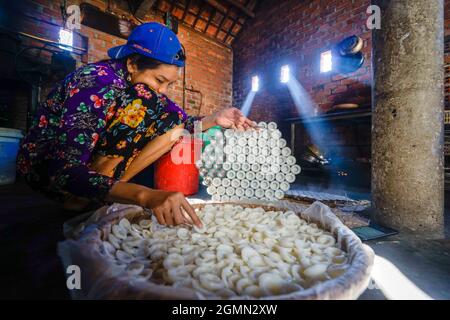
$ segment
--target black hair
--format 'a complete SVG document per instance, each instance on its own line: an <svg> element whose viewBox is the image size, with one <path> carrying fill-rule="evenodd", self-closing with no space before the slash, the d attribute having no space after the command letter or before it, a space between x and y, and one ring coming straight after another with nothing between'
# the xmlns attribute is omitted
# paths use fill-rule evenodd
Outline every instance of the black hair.
<svg viewBox="0 0 450 320"><path fill-rule="evenodd" d="M142 70L152 70L157 68L161 65L165 63L158 60L135 53L132 54L121 59L125 66L126 64L127 66L127 62L129 59L131 63L136 65L137 69L141 71ZM186 58L183 51L181 49L180 51L177 55L177 59L183 61L187 60L186 59Z"/></svg>
<svg viewBox="0 0 450 320"><path fill-rule="evenodd" d="M155 59L138 54L134 53L121 59L124 65L128 65L127 64L128 59L132 64L136 65L137 69L141 71L142 70L152 70L157 68L164 63Z"/></svg>

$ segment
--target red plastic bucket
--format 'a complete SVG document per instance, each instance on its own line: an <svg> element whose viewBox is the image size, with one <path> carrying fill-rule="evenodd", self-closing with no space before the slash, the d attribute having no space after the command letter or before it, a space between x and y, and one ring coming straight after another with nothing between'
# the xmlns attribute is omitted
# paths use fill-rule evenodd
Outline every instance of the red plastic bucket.
<svg viewBox="0 0 450 320"><path fill-rule="evenodd" d="M181 192L186 196L196 194L199 188L199 171L194 162L199 159L201 155L202 144L202 140L184 137L181 141L174 146L171 151L164 155L155 163L154 182L155 188L160 190Z"/></svg>

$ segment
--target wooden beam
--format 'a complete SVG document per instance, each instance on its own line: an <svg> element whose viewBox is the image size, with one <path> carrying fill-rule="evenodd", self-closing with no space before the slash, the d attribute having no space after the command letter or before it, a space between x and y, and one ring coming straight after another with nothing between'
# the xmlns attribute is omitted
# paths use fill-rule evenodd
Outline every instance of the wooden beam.
<svg viewBox="0 0 450 320"><path fill-rule="evenodd" d="M205 19L201 17L197 20L200 20L205 21L206 25L205 29L201 32L206 32L207 28L212 25L219 29L221 28L223 24L222 25L216 24L218 23L213 22L213 20L217 14L217 10L214 10L212 14L212 17ZM243 24L237 19L231 18L233 17L228 16L227 18L242 28L243 26ZM189 12L189 13L194 14L193 12ZM192 24L187 24L190 25L192 28ZM232 36L234 36L233 33ZM226 30L221 30L224 31Z"/></svg>
<svg viewBox="0 0 450 320"><path fill-rule="evenodd" d="M226 43L230 35L234 37L235 35L234 36L231 32L231 30L228 30L226 33L226 35L223 41L225 43Z"/></svg>
<svg viewBox="0 0 450 320"><path fill-rule="evenodd" d="M203 0L207 3L214 8L219 12L224 15L227 14L227 10L226 10L221 6L217 2L216 0Z"/></svg>
<svg viewBox="0 0 450 320"><path fill-rule="evenodd" d="M234 35L233 30L237 23L239 18L238 19L233 21L233 23L229 29L227 33L225 38L224 39L224 43L227 43L228 38L231 36L233 37L233 41L236 38L237 34L235 34ZM250 0L246 0L248 1L245 1L245 6L247 6L249 4ZM242 24L239 24L241 28L242 28Z"/></svg>
<svg viewBox="0 0 450 320"><path fill-rule="evenodd" d="M182 21L180 23L187 28L192 32L194 32L204 37L208 40L222 47L224 46L230 49L232 47L222 42L215 37L212 36L208 34L206 34L191 27L193 26L183 21ZM165 13L161 10L157 8L154 8L154 13L157 14L163 14Z"/></svg>
<svg viewBox="0 0 450 320"><path fill-rule="evenodd" d="M196 25L201 16L202 13L204 9L204 4L205 4L203 1L199 7L199 10L197 15L195 19L192 27L195 28Z"/></svg>
<svg viewBox="0 0 450 320"><path fill-rule="evenodd" d="M191 0L187 0L183 14L181 21L182 20L183 22L189 10L189 5L190 7Z"/></svg>
<svg viewBox="0 0 450 320"><path fill-rule="evenodd" d="M136 10L135 15L137 17L140 19L143 19L147 13L151 12L153 6L156 2L156 0L144 0Z"/></svg>
<svg viewBox="0 0 450 320"><path fill-rule="evenodd" d="M214 8L212 8L212 12L210 12L210 15L208 21L204 30L205 34L207 31L207 30L211 23L213 19L214 19L217 12Z"/></svg>
<svg viewBox="0 0 450 320"><path fill-rule="evenodd" d="M253 18L255 17L255 14L245 6L244 6L240 3L235 0L224 0L224 1L237 8L242 12L246 14L248 17Z"/></svg>
<svg viewBox="0 0 450 320"><path fill-rule="evenodd" d="M218 1L212 0L203 0L211 6L217 11L223 15L225 15L229 12L228 11L222 8L217 2ZM238 20L243 17L232 18L234 17L229 17L227 18L233 21ZM241 25L243 24L238 21L236 22Z"/></svg>
<svg viewBox="0 0 450 320"><path fill-rule="evenodd" d="M213 15L213 19L205 19L201 17L198 19L206 22L204 23L209 23L208 28L210 24L217 27L221 27L216 23L212 21L217 14L217 12L219 12L226 16L227 11L221 10L214 10ZM176 4L176 7L181 9L184 10L183 16L181 19L183 22L185 17L188 14L196 15L195 13L190 10L187 6L190 2L190 0L187 0L187 1L186 7L182 7L178 4ZM239 20L239 18L236 19L229 16L227 18L234 22L234 20L242 29L243 25ZM208 0L204 0L205 2L209 4ZM213 6L212 5L213 9L217 9Z"/></svg>
<svg viewBox="0 0 450 320"><path fill-rule="evenodd" d="M170 8L168 12L171 14L172 14L173 9L175 5L175 2L178 0L172 0L170 3Z"/></svg>
<svg viewBox="0 0 450 320"><path fill-rule="evenodd" d="M236 24L236 20L234 20L227 33L225 38L224 39L225 44L227 40L230 35L234 37L233 38L236 36L232 33L232 31Z"/></svg>
<svg viewBox="0 0 450 320"><path fill-rule="evenodd" d="M214 36L215 37L217 38L218 35L221 30L223 25L225 21L228 18L229 12L228 10L223 16L223 17L220 23Z"/></svg>

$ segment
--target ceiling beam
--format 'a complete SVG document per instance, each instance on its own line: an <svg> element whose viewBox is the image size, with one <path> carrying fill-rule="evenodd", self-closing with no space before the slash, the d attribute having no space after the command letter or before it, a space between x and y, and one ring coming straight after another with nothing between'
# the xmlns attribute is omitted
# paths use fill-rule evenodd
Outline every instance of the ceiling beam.
<svg viewBox="0 0 450 320"><path fill-rule="evenodd" d="M238 24L242 29L242 24L239 20L243 18L238 15L234 18L230 16L233 9L238 10L242 12L249 17L255 17L252 11L246 6L252 3L252 1L245 1L245 3L241 4L233 0L226 0L221 3L216 0L202 0L200 3L198 14L191 13L191 6L192 0L185 0L181 8L181 3L175 0L166 0L170 6L169 12L173 11L175 7L183 9L183 13L181 19L182 24L188 26L195 31L195 27L199 20L205 21L206 25L202 32L203 35L208 37L207 30L212 25L218 27L214 35L208 36L218 41L229 47L225 42L231 37L236 37L233 31L234 27ZM161 1L158 0L144 0L138 11L144 11L144 15L149 11L143 10L143 7L147 7L155 10L160 11L156 5ZM206 19L200 16L206 9L204 3L206 3L212 8L209 13L209 17ZM196 16L193 24L189 24L184 21L188 14L192 14ZM231 20L232 24L229 31L222 29L228 19ZM218 13L223 14L219 24L213 21ZM219 40L218 36L221 31L225 33L225 36L223 40ZM228 5L223 4L225 1Z"/></svg>
<svg viewBox="0 0 450 320"><path fill-rule="evenodd" d="M216 2L218 1L212 0L205 0L206 4L207 3L219 12L224 15L227 14L227 10L226 10L221 6Z"/></svg>
<svg viewBox="0 0 450 320"><path fill-rule="evenodd" d="M187 28L189 28L189 30L198 34L213 42L220 46L224 46L230 49L231 49L231 46L226 44L222 42L218 39L217 38L205 33L192 28L192 25L189 24L184 21L180 21L179 23ZM153 8L155 14L164 14L165 12L156 7Z"/></svg>
<svg viewBox="0 0 450 320"><path fill-rule="evenodd" d="M135 16L139 18L139 19L143 19L147 13L151 12L152 8L156 2L156 0L143 0L139 7L136 9Z"/></svg>
<svg viewBox="0 0 450 320"><path fill-rule="evenodd" d="M233 36L234 39L235 36L232 31L236 24L236 21L234 21L228 31L224 39L225 44L226 43L229 37L229 36Z"/></svg>
<svg viewBox="0 0 450 320"><path fill-rule="evenodd" d="M255 17L255 14L245 6L238 2L239 1L233 0L224 0L224 1L233 6L237 8L242 12L246 14L248 17L253 18Z"/></svg>
<svg viewBox="0 0 450 320"><path fill-rule="evenodd" d="M231 8L228 8L228 10L223 9L215 0L205 0L207 3L223 15L223 18L220 23L216 32L215 36L216 38L219 32L220 32L226 19L230 19L233 23L233 27L237 24L241 27L244 25L239 21L241 17L237 16L236 18L233 18L229 16L229 12L231 11ZM226 32L227 31L223 30L222 31Z"/></svg>
<svg viewBox="0 0 450 320"><path fill-rule="evenodd" d="M227 43L228 38L231 36L233 37L232 41L236 38L236 34L233 33L233 30L236 25L237 20L234 20L227 33L223 41L225 43ZM246 7L250 1L246 1L245 4ZM242 29L242 24L241 27Z"/></svg>
<svg viewBox="0 0 450 320"><path fill-rule="evenodd" d="M223 13L223 17L218 27L214 36L214 37L218 38L217 37L222 28L225 21L228 18L229 12L228 10L224 15Z"/></svg>
<svg viewBox="0 0 450 320"><path fill-rule="evenodd" d="M197 16L197 14L191 11L189 7L185 6L180 6L177 2L176 7L177 8L182 9L184 12L182 17L178 20L183 21L186 23L184 24L189 25L192 27L192 25L185 22L185 18L187 14L191 14L192 15ZM214 10L212 14L213 14L213 18L210 20L209 18L207 19L201 17L198 19L206 22L204 23L209 23L208 28L211 24L212 25L216 27L221 27L216 23L212 21L219 11L220 10ZM243 27L243 24L238 20L242 18L233 18L229 16L227 18L241 27ZM224 16L226 15L227 11L221 10L220 13ZM188 0L187 4L191 1ZM215 9L215 7L212 8Z"/></svg>
<svg viewBox="0 0 450 320"><path fill-rule="evenodd" d="M187 0L184 10L183 15L181 19L183 22L185 18L188 12L189 12L189 8L191 0Z"/></svg>
<svg viewBox="0 0 450 320"><path fill-rule="evenodd" d="M229 11L224 9L219 4L218 6L217 1L213 0L203 0L207 3L215 9L217 9L215 10L223 15L223 16L227 15L227 18L233 21L234 21L241 26L242 26L242 23L238 20L242 17L237 16L239 17L234 18L229 16ZM216 15L216 11L215 13L214 15ZM215 25L214 23L213 25Z"/></svg>
<svg viewBox="0 0 450 320"><path fill-rule="evenodd" d="M198 21L201 17L201 13L202 15L204 8L204 4L206 3L202 2L201 5L200 5L198 10L199 10L197 14L193 24L192 27L195 28ZM203 18L202 20L204 20Z"/></svg>
<svg viewBox="0 0 450 320"><path fill-rule="evenodd" d="M211 23L213 19L214 19L217 12L214 8L211 8L212 12L210 12L210 15L208 21L204 30L205 34L207 31L207 30Z"/></svg>
<svg viewBox="0 0 450 320"><path fill-rule="evenodd" d="M171 14L172 14L172 12L175 6L175 2L178 0L172 0L170 3L170 8L168 12Z"/></svg>

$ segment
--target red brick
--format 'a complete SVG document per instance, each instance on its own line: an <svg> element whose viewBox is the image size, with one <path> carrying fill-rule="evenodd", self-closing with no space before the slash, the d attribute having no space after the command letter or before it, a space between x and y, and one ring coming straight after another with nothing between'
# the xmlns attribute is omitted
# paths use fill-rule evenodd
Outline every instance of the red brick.
<svg viewBox="0 0 450 320"><path fill-rule="evenodd" d="M180 24L179 29L180 41L184 44L188 57L186 71L186 85L202 92L203 96L203 108L208 112L212 112L228 101L231 105L232 95L232 52L225 46L215 43ZM80 33L89 38L89 51L83 62L93 62L108 58L106 51L110 47L125 43L125 40L82 25ZM52 1L46 0L34 0L27 8L27 13L49 22L53 20L61 21L59 5ZM23 31L33 34L38 34L54 40L59 37L56 33L58 28L51 28L37 27L35 22L33 25L25 26ZM182 104L182 82L181 78L169 92L169 96L177 103ZM87 2L105 10L107 6L107 0L87 0ZM111 8L117 15L124 15L129 17L129 13L120 9L126 6L112 4ZM150 15L146 15L146 21L155 21L162 22L161 18ZM200 99L198 94L194 93L192 97L198 105ZM80 58L75 55L80 66ZM47 54L41 56L48 60ZM43 88L44 93L48 88Z"/></svg>
<svg viewBox="0 0 450 320"><path fill-rule="evenodd" d="M352 78L346 78L348 79L344 79L340 81L341 85L350 85L358 82L358 79Z"/></svg>
<svg viewBox="0 0 450 320"><path fill-rule="evenodd" d="M279 73L271 66L279 64L280 53L289 52L289 60L298 61L301 69L296 75L297 79L311 96L311 99L319 105L321 110L325 111L341 98L342 94L351 88L347 86L363 81L365 85L370 84L371 78L370 60L371 48L370 38L371 34L365 27L366 16L365 11L371 0L339 1L329 1L313 0L306 2L301 2L293 0L286 0L282 6L277 6L277 0L268 0L260 9L257 16L246 23L234 45L234 58L233 90L239 94L233 94L234 104L241 104L246 95L249 74L259 66L266 66L265 73L261 71L261 77L277 81L273 74ZM366 42L366 46L363 51L366 59L365 65L358 71L348 75L320 74L318 63L320 59L320 53L328 49L335 43L352 34L360 35ZM271 90L271 99L260 99L255 113L262 117L269 114L275 114L274 110L291 110L277 115L281 118L296 111L291 99L284 98L285 90ZM279 33L290 31L288 37L276 37L275 48L269 39L274 30L284 30ZM365 95L360 98L370 101L370 92L359 87L354 87L357 92ZM323 90L317 90L319 85L323 85ZM263 86L273 85L264 82Z"/></svg>

